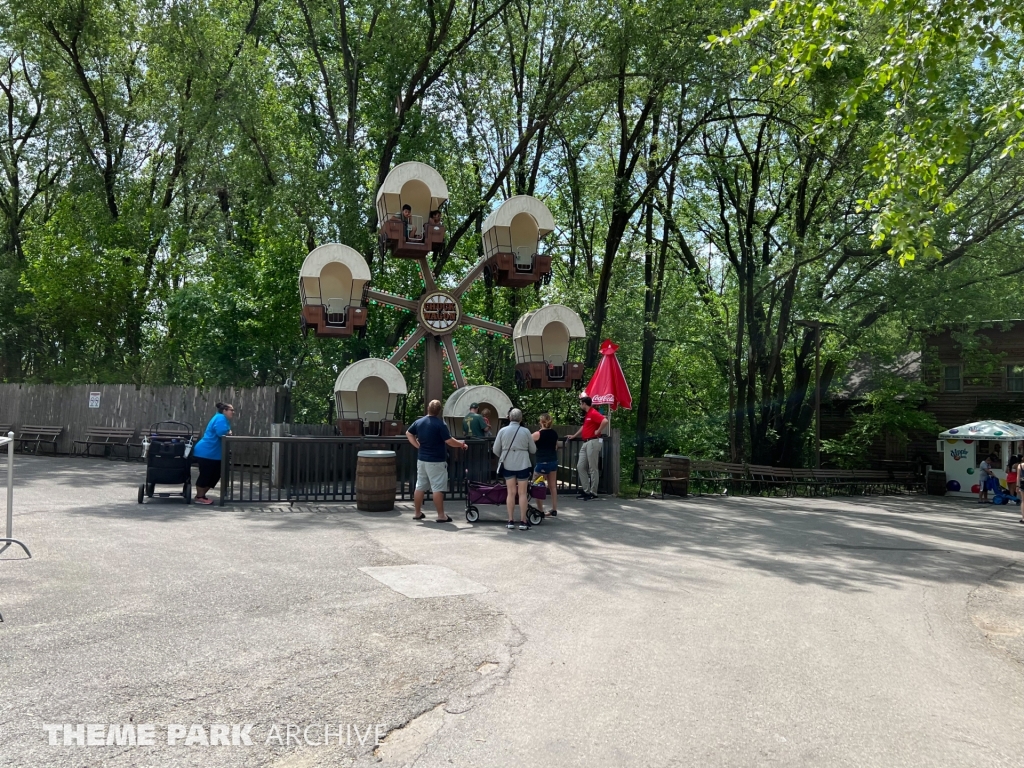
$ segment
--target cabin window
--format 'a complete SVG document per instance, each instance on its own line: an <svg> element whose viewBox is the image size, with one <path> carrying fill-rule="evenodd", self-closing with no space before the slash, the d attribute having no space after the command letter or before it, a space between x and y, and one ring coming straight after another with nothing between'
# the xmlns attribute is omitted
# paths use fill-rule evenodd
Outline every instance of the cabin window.
<svg viewBox="0 0 1024 768"><path fill-rule="evenodd" d="M959 392L962 390L961 369L959 365L948 365L943 367L943 389L947 392Z"/></svg>
<svg viewBox="0 0 1024 768"><path fill-rule="evenodd" d="M1011 364L1006 366L1006 390L1009 392L1020 393L1024 393L1024 365Z"/></svg>

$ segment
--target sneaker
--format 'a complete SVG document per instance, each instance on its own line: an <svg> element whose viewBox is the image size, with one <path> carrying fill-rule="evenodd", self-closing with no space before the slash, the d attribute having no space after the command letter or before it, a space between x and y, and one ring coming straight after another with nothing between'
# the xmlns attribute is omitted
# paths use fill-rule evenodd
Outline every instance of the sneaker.
<svg viewBox="0 0 1024 768"><path fill-rule="evenodd" d="M212 505L214 501L206 497L198 497L198 496L194 498L194 502L198 504L208 505Z"/></svg>
<svg viewBox="0 0 1024 768"><path fill-rule="evenodd" d="M516 525L514 521L508 521L507 524L507 529L511 530L515 530Z"/></svg>
<svg viewBox="0 0 1024 768"><path fill-rule="evenodd" d="M525 521L520 521L519 526L519 530L528 530L531 528L531 524L527 521L523 520Z"/></svg>

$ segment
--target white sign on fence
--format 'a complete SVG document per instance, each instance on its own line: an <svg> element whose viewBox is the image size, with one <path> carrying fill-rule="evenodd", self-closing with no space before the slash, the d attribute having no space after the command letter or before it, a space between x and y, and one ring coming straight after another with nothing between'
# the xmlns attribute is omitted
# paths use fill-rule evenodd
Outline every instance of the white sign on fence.
<svg viewBox="0 0 1024 768"><path fill-rule="evenodd" d="M91 409L98 409L100 406L101 392L89 392L89 403L88 407Z"/></svg>

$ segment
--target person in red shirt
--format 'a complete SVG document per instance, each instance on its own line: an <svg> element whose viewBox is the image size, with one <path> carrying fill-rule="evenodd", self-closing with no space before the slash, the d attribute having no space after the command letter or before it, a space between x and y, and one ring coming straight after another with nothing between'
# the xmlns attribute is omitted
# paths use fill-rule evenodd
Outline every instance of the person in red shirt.
<svg viewBox="0 0 1024 768"><path fill-rule="evenodd" d="M580 400L580 407L584 415L583 422L579 430L568 439L572 440L581 439L585 442L581 446L577 467L580 492L577 498L588 500L596 498L599 480L599 461L603 441L602 437L608 420L593 406L591 397L583 396Z"/></svg>

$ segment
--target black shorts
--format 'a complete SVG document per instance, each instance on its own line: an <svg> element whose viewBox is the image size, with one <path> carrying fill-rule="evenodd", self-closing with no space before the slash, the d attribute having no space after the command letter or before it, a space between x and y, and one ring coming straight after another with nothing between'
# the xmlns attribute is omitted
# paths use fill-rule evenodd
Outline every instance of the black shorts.
<svg viewBox="0 0 1024 768"><path fill-rule="evenodd" d="M511 470L503 467L500 471L501 476L506 479L514 477L518 480L524 481L529 479L532 471L530 467L522 470Z"/></svg>
<svg viewBox="0 0 1024 768"><path fill-rule="evenodd" d="M218 483L221 477L221 460L196 457L196 461L199 468L199 476L196 484L197 487L212 488Z"/></svg>

